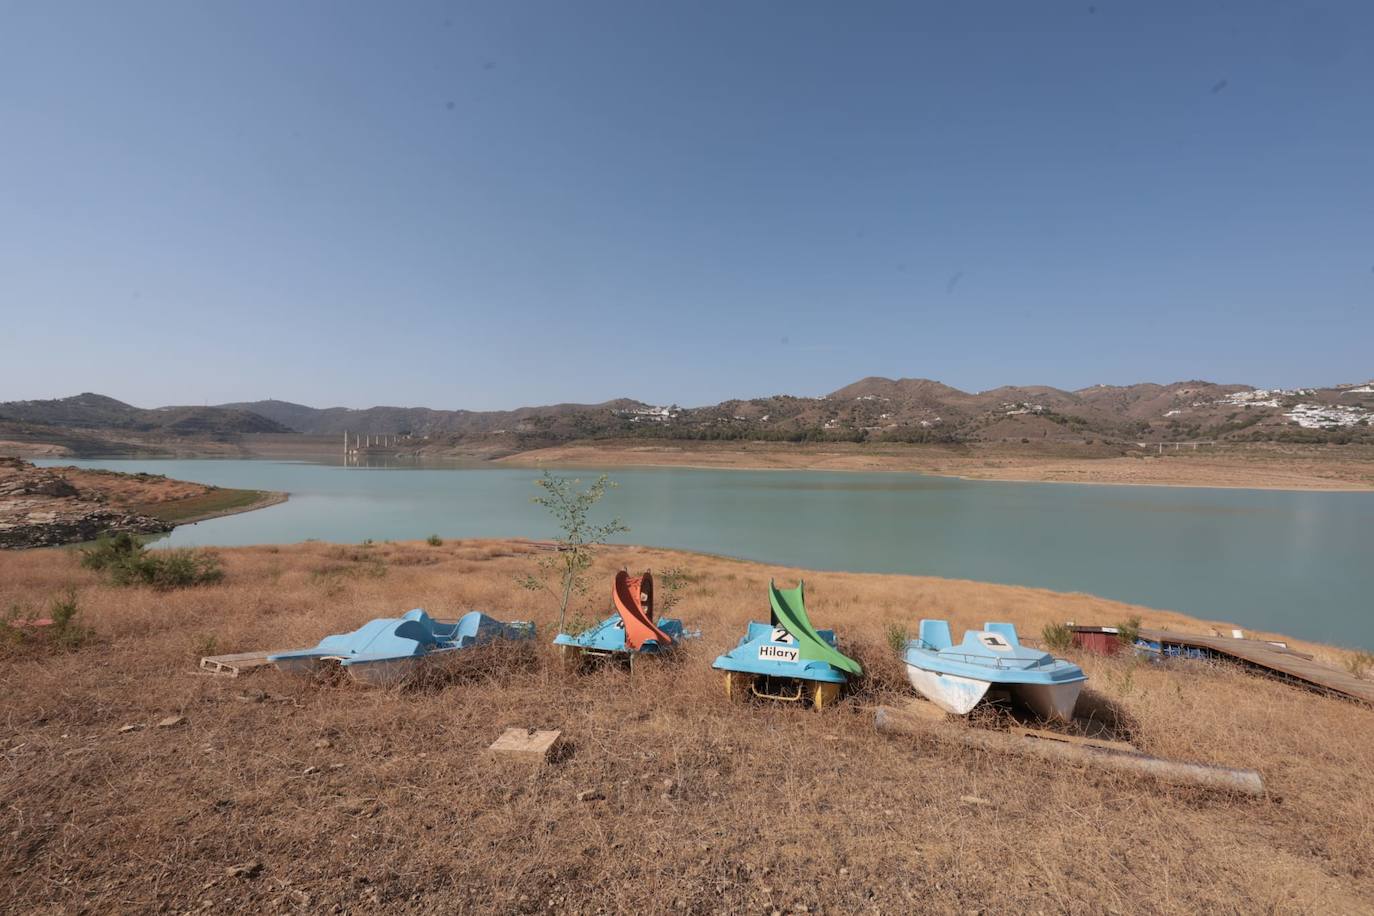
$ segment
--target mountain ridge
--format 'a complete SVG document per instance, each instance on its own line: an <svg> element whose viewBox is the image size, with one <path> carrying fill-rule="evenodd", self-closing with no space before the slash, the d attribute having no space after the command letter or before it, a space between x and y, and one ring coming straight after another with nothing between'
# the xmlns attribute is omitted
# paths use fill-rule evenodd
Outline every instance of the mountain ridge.
<svg viewBox="0 0 1374 916"><path fill-rule="evenodd" d="M68 398L8 402L0 403L0 419L78 429L114 429L135 432L164 432L175 435L235 435L249 433L287 432L291 429L253 411L215 406L195 406L139 408L110 397L90 392L85 392Z"/></svg>
<svg viewBox="0 0 1374 916"><path fill-rule="evenodd" d="M492 411L386 406L321 408L275 399L197 407L140 408L91 392L59 400L0 402L0 420L75 429L108 429L184 436L207 435L231 438L247 434L293 432L312 436L381 435L431 442L480 441L518 448L571 440L621 437L642 438L880 441L910 442L1031 441L1123 443L1214 439L1320 441L1374 440L1374 384L1282 390L1194 379L1163 384L1097 385L1071 391L1043 385L1007 385L972 393L930 379L869 376L816 398L779 394L761 398L733 399L701 407L659 406L626 397L594 404L562 403Z"/></svg>

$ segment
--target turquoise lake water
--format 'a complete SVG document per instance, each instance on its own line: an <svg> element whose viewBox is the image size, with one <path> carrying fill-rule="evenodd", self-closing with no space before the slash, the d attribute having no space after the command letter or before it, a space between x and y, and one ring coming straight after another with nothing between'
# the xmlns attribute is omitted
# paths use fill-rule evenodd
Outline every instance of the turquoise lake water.
<svg viewBox="0 0 1374 916"><path fill-rule="evenodd" d="M608 472L619 485L602 504L630 526L625 542L689 549L809 568L922 574L1077 591L1342 645L1374 648L1374 493L1328 493L967 481L910 474L672 469L616 469ZM311 538L340 542L422 538L434 532L446 537L555 537L557 530L531 498L537 471L496 467L345 467L337 464L257 460L99 460L38 462L155 473L224 486L289 491L292 498L282 505L178 528L160 544L195 547L296 542ZM596 470L562 471L592 480Z"/></svg>

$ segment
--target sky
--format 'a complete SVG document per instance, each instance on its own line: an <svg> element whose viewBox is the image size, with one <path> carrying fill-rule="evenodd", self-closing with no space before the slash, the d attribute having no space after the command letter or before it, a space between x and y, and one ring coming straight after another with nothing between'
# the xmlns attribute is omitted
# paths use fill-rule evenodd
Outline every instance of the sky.
<svg viewBox="0 0 1374 916"><path fill-rule="evenodd" d="M252 2L0 0L0 401L100 392L144 407L277 398L318 406L395 405L485 409L623 397L689 406L778 393L820 395L868 375L928 377L972 391L1008 384L1090 385L1195 379L1288 387L1368 380L1374 368L1374 6L1365 2L760 2Z"/></svg>

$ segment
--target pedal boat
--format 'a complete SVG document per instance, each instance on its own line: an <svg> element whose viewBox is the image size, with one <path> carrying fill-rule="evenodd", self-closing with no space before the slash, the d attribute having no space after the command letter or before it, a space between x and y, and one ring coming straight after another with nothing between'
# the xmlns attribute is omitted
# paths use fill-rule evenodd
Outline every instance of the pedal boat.
<svg viewBox="0 0 1374 916"><path fill-rule="evenodd" d="M445 624L434 620L423 609L414 609L399 618L376 618L355 631L327 636L314 647L273 654L268 659L281 671L300 674L312 674L327 666L337 664L354 680L367 685L385 687L400 684L414 674L421 663L433 662L449 654L502 640L532 640L535 635L534 624L522 621L504 623L478 611L471 611L454 623Z"/></svg>
<svg viewBox="0 0 1374 916"><path fill-rule="evenodd" d="M737 647L713 661L713 668L723 671L726 694L732 699L760 698L796 702L808 702L817 710L836 704L850 678L862 675L861 665L838 651L837 639L833 630L815 628L805 611L803 582L795 589L780 589L770 580L769 589L771 615L768 623L751 621Z"/></svg>
<svg viewBox="0 0 1374 916"><path fill-rule="evenodd" d="M635 578L623 570L617 573L613 583L612 600L615 614L579 633L559 633L553 641L566 668L577 671L588 658L612 658L625 661L637 655L661 655L676 650L685 635L682 620L669 618L654 619L653 578L649 570Z"/></svg>
<svg viewBox="0 0 1374 916"><path fill-rule="evenodd" d="M953 645L947 620L921 620L918 639L908 641L903 656L909 681L919 693L947 712L966 716L987 694L1002 695L1029 708L1042 719L1070 722L1086 676L1078 665L1021 644L1011 623L986 623L981 631L967 630L960 645Z"/></svg>

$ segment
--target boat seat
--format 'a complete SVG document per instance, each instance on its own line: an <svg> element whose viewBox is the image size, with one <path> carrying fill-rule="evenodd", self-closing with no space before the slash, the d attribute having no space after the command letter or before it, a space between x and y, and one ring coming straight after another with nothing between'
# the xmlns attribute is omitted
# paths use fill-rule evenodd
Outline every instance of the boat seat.
<svg viewBox="0 0 1374 916"><path fill-rule="evenodd" d="M919 630L919 640L925 646L937 651L950 648L952 643L948 621L942 620L923 619L920 623Z"/></svg>
<svg viewBox="0 0 1374 916"><path fill-rule="evenodd" d="M1015 646L1020 645L1016 630L1014 625L1010 623L989 622L984 624L984 631L998 634L1005 638L1010 645Z"/></svg>

